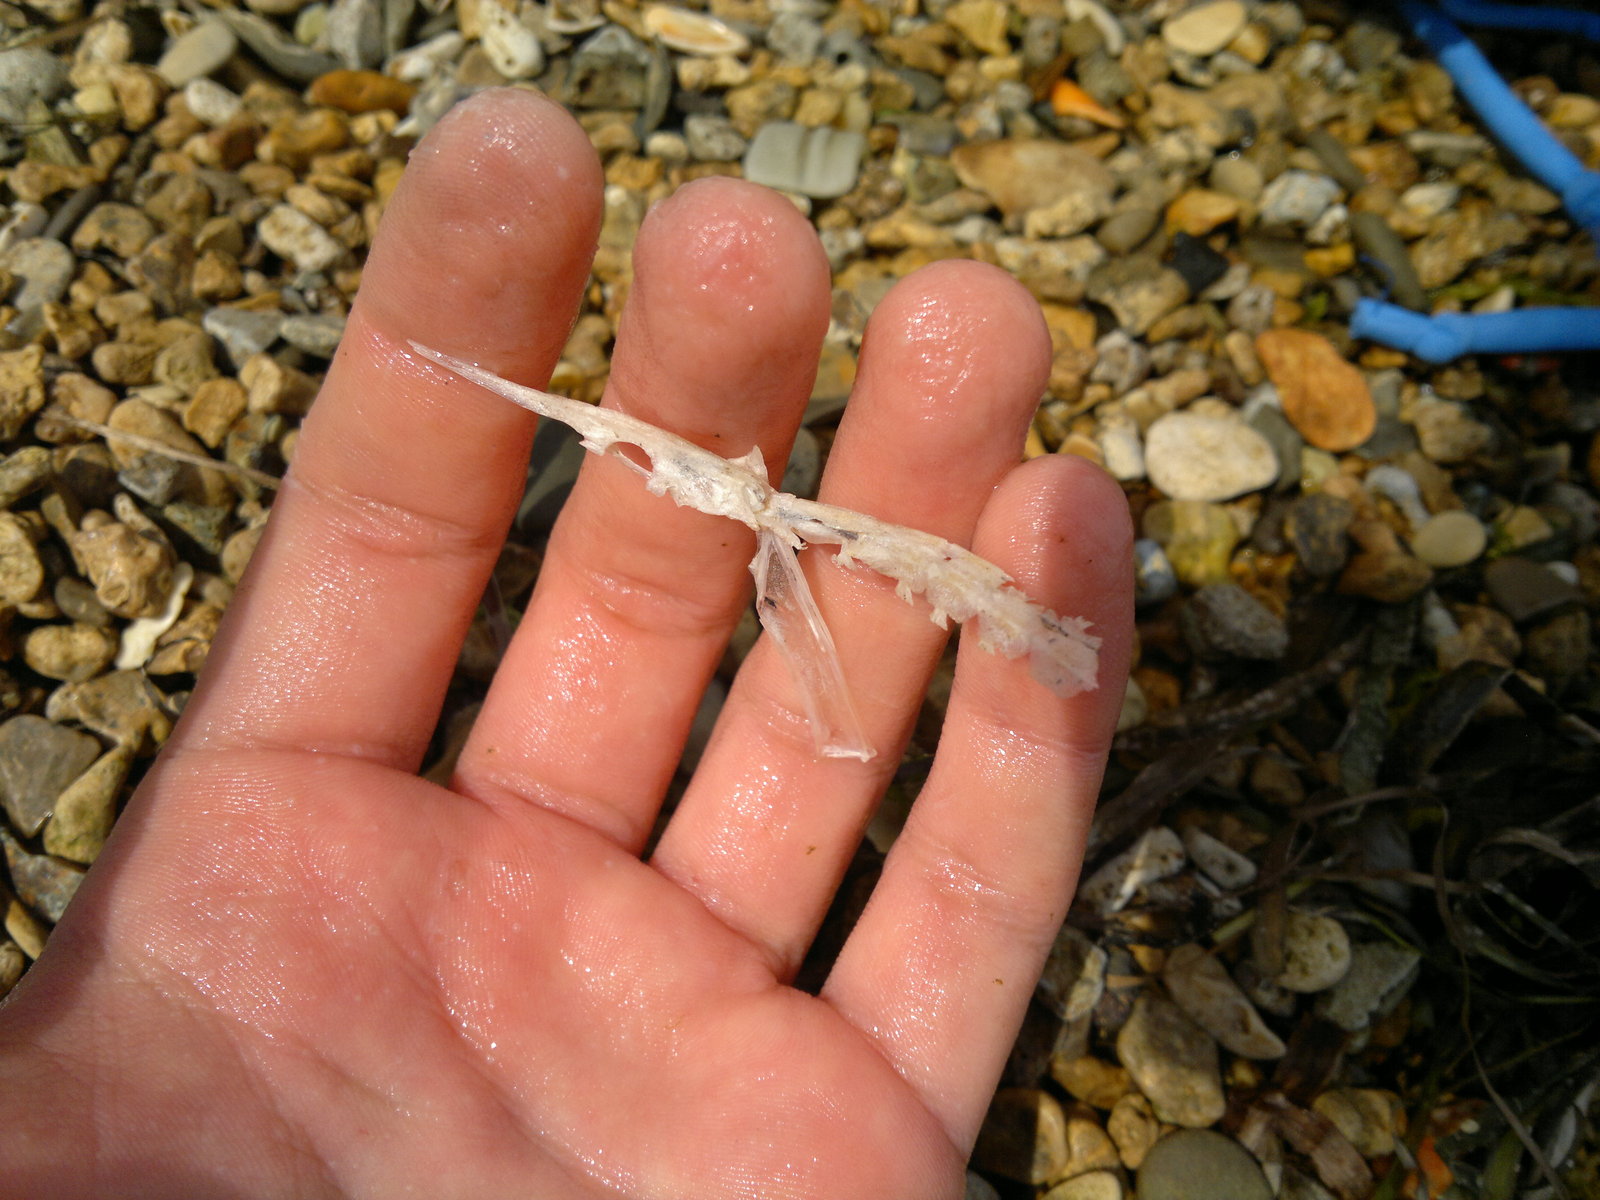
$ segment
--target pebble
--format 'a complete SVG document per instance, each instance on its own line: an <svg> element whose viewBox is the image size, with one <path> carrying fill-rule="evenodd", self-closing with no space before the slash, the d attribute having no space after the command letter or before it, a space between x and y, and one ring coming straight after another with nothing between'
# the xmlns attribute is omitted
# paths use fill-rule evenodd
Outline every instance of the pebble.
<svg viewBox="0 0 1600 1200"><path fill-rule="evenodd" d="M1143 336L1162 318L1186 302L1190 294L1188 284L1177 271L1142 258L1110 258L1090 275L1086 291L1088 298L1110 309L1122 329L1132 336Z"/></svg>
<svg viewBox="0 0 1600 1200"><path fill-rule="evenodd" d="M960 145L949 156L962 184L988 195L1005 216L1019 215L1054 206L1069 200L1092 208L1108 210L1117 182L1105 164L1086 151L1062 142L1034 139L1005 139Z"/></svg>
<svg viewBox="0 0 1600 1200"><path fill-rule="evenodd" d="M49 451L43 446L23 446L0 460L0 511L9 509L20 500L44 485L53 473ZM0 566L0 575L4 575L4 568ZM0 556L6 552L0 547Z"/></svg>
<svg viewBox="0 0 1600 1200"><path fill-rule="evenodd" d="M16 437L29 419L43 407L45 402L44 355L42 346L32 345L14 351L0 352L0 443Z"/></svg>
<svg viewBox="0 0 1600 1200"><path fill-rule="evenodd" d="M1125 412L1113 410L1102 416L1096 428L1095 439L1101 453L1106 471L1120 481L1133 481L1143 478L1146 472L1144 450L1137 422Z"/></svg>
<svg viewBox="0 0 1600 1200"><path fill-rule="evenodd" d="M20 979L27 962L27 953L15 942L7 940L0 944L0 999L8 994Z"/></svg>
<svg viewBox="0 0 1600 1200"><path fill-rule="evenodd" d="M1350 219L1351 231L1357 249L1380 267L1395 302L1414 311L1428 311L1428 300L1405 243L1380 213L1365 211L1352 212Z"/></svg>
<svg viewBox="0 0 1600 1200"><path fill-rule="evenodd" d="M1064 1022L1071 1023L1091 1014L1103 995L1107 958L1107 952L1096 945L1084 934L1068 925L1063 925L1047 958L1036 993L1045 1006Z"/></svg>
<svg viewBox="0 0 1600 1200"><path fill-rule="evenodd" d="M1429 520L1429 513L1423 501L1420 488L1415 477L1401 467L1387 463L1382 463L1369 470L1362 484L1371 495L1386 498L1397 508L1413 530L1419 528Z"/></svg>
<svg viewBox="0 0 1600 1200"><path fill-rule="evenodd" d="M1019 1182L1038 1185L1059 1178L1066 1172L1070 1158L1066 1115L1059 1102L1051 1095L1039 1089L1015 1087L998 1090L991 1103L972 1152L972 1163L981 1169Z"/></svg>
<svg viewBox="0 0 1600 1200"><path fill-rule="evenodd" d="M1296 993L1317 993L1332 987L1344 977L1351 964L1351 943L1343 925L1332 917L1291 909L1284 924L1282 946L1282 963L1275 972L1266 958L1267 944L1265 924L1259 920L1252 929L1252 943L1255 961L1262 973L1278 986Z"/></svg>
<svg viewBox="0 0 1600 1200"><path fill-rule="evenodd" d="M0 826L0 839L16 894L27 906L52 923L58 922L85 875L82 869L48 855L32 854L13 837L8 829Z"/></svg>
<svg viewBox="0 0 1600 1200"><path fill-rule="evenodd" d="M1123 1165L1129 1169L1136 1169L1160 1135L1161 1129L1147 1098L1140 1094L1135 1093L1118 1100L1107 1120L1107 1131L1116 1146Z"/></svg>
<svg viewBox="0 0 1600 1200"><path fill-rule="evenodd" d="M1247 19L1247 10L1242 0L1214 0L1187 8L1168 18L1162 25L1161 37L1172 50L1198 57L1208 57L1223 49L1243 30Z"/></svg>
<svg viewBox="0 0 1600 1200"><path fill-rule="evenodd" d="M1170 261L1172 267L1184 280L1192 294L1201 295L1228 273L1230 264L1227 257L1199 238L1181 231L1174 236ZM1157 338L1159 331L1153 327L1150 335Z"/></svg>
<svg viewBox="0 0 1600 1200"><path fill-rule="evenodd" d="M94 677L102 672L110 665L116 654L117 639L109 630L90 625L52 623L38 626L28 632L23 641L23 657L28 666L37 673L51 679L74 682Z"/></svg>
<svg viewBox="0 0 1600 1200"><path fill-rule="evenodd" d="M1216 1043L1169 1000L1148 994L1139 997L1116 1039L1118 1057L1152 1107L1156 1116L1165 1123L1204 1129L1219 1120L1226 1109Z"/></svg>
<svg viewBox="0 0 1600 1200"><path fill-rule="evenodd" d="M314 105L332 108L351 114L389 111L404 114L418 92L414 81L396 66L394 75L365 70L339 69L320 76L313 81L307 92L307 99ZM459 35L445 34L431 44L450 48L459 53L460 45Z"/></svg>
<svg viewBox="0 0 1600 1200"><path fill-rule="evenodd" d="M46 705L46 716L52 721L74 721L118 744L128 744L141 753L163 743L171 732L172 718L166 707L166 699L140 670L120 670L80 683L64 685L52 693Z"/></svg>
<svg viewBox="0 0 1600 1200"><path fill-rule="evenodd" d="M1190 944L1171 950L1163 969L1162 979L1174 1001L1186 1015L1231 1052L1252 1060L1268 1060L1282 1057L1287 1052L1284 1043L1268 1026L1216 957L1200 945Z"/></svg>
<svg viewBox="0 0 1600 1200"><path fill-rule="evenodd" d="M1411 539L1411 549L1419 560L1434 569L1447 569L1462 566L1474 561L1482 555L1488 544L1488 534L1482 522L1465 510L1449 510L1430 517Z"/></svg>
<svg viewBox="0 0 1600 1200"><path fill-rule="evenodd" d="M51 814L58 795L87 769L100 753L100 743L90 735L66 728L35 714L21 714L0 725L0 800L13 828L24 837L35 836Z"/></svg>
<svg viewBox="0 0 1600 1200"><path fill-rule="evenodd" d="M607 24L581 43L568 62L566 101L580 108L624 110L638 110L644 106L652 57L648 48L621 26Z"/></svg>
<svg viewBox="0 0 1600 1200"><path fill-rule="evenodd" d="M1326 175L1299 169L1288 169L1266 184L1259 198L1258 223L1269 228L1310 228L1338 199L1342 191L1337 181Z"/></svg>
<svg viewBox="0 0 1600 1200"><path fill-rule="evenodd" d="M1156 826L1142 835L1127 849L1098 868L1079 888L1078 901L1089 905L1104 917L1119 911L1129 903L1141 887L1176 874L1185 865L1186 857L1182 842L1173 831L1163 826Z"/></svg>
<svg viewBox="0 0 1600 1200"><path fill-rule="evenodd" d="M1163 603L1178 592L1178 579L1173 567L1161 545L1150 538L1138 538L1133 545L1135 572L1135 603L1142 608Z"/></svg>
<svg viewBox="0 0 1600 1200"><path fill-rule="evenodd" d="M1190 826L1183 831L1183 841L1190 858L1199 870L1222 888L1232 891L1241 890L1251 885L1257 877L1257 868L1250 859L1196 826Z"/></svg>
<svg viewBox="0 0 1600 1200"><path fill-rule="evenodd" d="M1064 1088L1069 1095L1095 1108L1106 1110L1112 1110L1120 1099L1133 1092L1132 1079L1124 1068L1089 1055L1069 1057L1058 1056L1052 1059L1050 1070L1052 1078Z"/></svg>
<svg viewBox="0 0 1600 1200"><path fill-rule="evenodd" d="M1313 1110L1330 1120L1359 1153L1368 1158L1385 1157L1395 1152L1397 1126L1403 1128L1403 1103L1395 1093L1377 1089L1341 1087L1323 1092L1314 1099L1311 1106Z"/></svg>
<svg viewBox="0 0 1600 1200"><path fill-rule="evenodd" d="M1271 1200L1275 1192L1254 1157L1234 1140L1218 1132L1201 1129L1176 1130L1161 1139L1146 1154L1137 1172L1136 1200Z"/></svg>
<svg viewBox="0 0 1600 1200"><path fill-rule="evenodd" d="M31 602L44 586L46 575L43 562L39 555L33 528L17 515L0 511L0 604L19 606Z"/></svg>
<svg viewBox="0 0 1600 1200"><path fill-rule="evenodd" d="M1172 499L1183 501L1222 501L1267 487L1277 480L1280 468L1272 447L1262 435L1234 416L1212 416L1180 411L1163 416L1151 425L1145 437L1144 462L1152 483Z"/></svg>
<svg viewBox="0 0 1600 1200"><path fill-rule="evenodd" d="M0 266L20 283L9 301L20 314L38 316L45 305L59 302L65 295L77 266L72 250L58 239L42 237L31 237L15 241L0 257Z"/></svg>
<svg viewBox="0 0 1600 1200"><path fill-rule="evenodd" d="M1144 381L1150 374L1150 352L1143 342L1135 340L1126 330L1116 329L1099 338L1095 345L1096 362L1090 373L1091 381L1108 384L1114 395L1123 395ZM1597 456L1597 472L1600 472L1600 456Z"/></svg>
<svg viewBox="0 0 1600 1200"><path fill-rule="evenodd" d="M1359 552L1352 557L1339 578L1337 589L1342 594L1363 596L1386 604L1399 604L1411 599L1433 582L1433 571L1412 555L1398 548Z"/></svg>
<svg viewBox="0 0 1600 1200"><path fill-rule="evenodd" d="M1312 492L1299 497L1291 504L1285 520L1285 533L1302 567L1315 578L1333 578L1344 569L1350 557L1349 529L1354 515L1353 505L1344 498L1323 492Z"/></svg>
<svg viewBox="0 0 1600 1200"><path fill-rule="evenodd" d="M1514 622L1521 624L1583 600L1581 590L1545 564L1521 557L1509 556L1495 560L1484 570L1484 584L1493 603Z"/></svg>
<svg viewBox="0 0 1600 1200"><path fill-rule="evenodd" d="M327 314L297 314L284 317L279 328L279 334L286 343L318 358L331 361L343 336L346 322L344 317Z"/></svg>
<svg viewBox="0 0 1600 1200"><path fill-rule="evenodd" d="M1229 581L1229 563L1240 536L1239 527L1226 508L1208 501L1158 502L1146 510L1144 532L1162 545L1180 582L1190 587Z"/></svg>
<svg viewBox="0 0 1600 1200"><path fill-rule="evenodd" d="M1586 671L1590 659L1592 642L1588 615L1582 609L1571 609L1557 614L1534 625L1525 635L1523 661L1526 669L1543 679L1554 694L1561 694Z"/></svg>
<svg viewBox="0 0 1600 1200"><path fill-rule="evenodd" d="M1182 611L1182 627L1192 650L1202 658L1239 658L1271 660L1281 658L1288 650L1288 633L1284 621L1242 587L1231 582L1207 584L1196 591Z"/></svg>
<svg viewBox="0 0 1600 1200"><path fill-rule="evenodd" d="M346 254L346 249L322 227L298 209L288 204L279 204L267 213L258 224L257 231L264 245L275 254L292 262L298 270L308 272L325 271Z"/></svg>
<svg viewBox="0 0 1600 1200"><path fill-rule="evenodd" d="M1437 399L1428 399L1414 407L1408 418L1416 431L1422 452L1435 463L1450 464L1466 462L1488 449L1493 438L1489 427L1473 418L1465 406L1457 402Z"/></svg>
<svg viewBox="0 0 1600 1200"><path fill-rule="evenodd" d="M1151 207L1134 207L1118 211L1105 220L1096 233L1096 238L1105 249L1114 254L1127 254L1144 242L1156 230L1162 216L1158 209Z"/></svg>
<svg viewBox="0 0 1600 1200"><path fill-rule="evenodd" d="M1365 375L1346 360L1325 337L1302 329L1269 329L1256 337L1255 350L1279 394L1284 413L1296 430L1315 448L1336 452L1352 449L1368 439L1376 428L1377 412Z"/></svg>
<svg viewBox="0 0 1600 1200"><path fill-rule="evenodd" d="M156 72L174 89L181 89L192 81L212 75L230 60L238 49L238 39L229 27L220 21L202 20L174 40L156 64Z"/></svg>
<svg viewBox="0 0 1600 1200"><path fill-rule="evenodd" d="M866 144L860 133L823 127L810 128L793 122L777 121L762 125L756 132L743 159L743 176L753 182L818 199L830 199L844 195L855 186Z"/></svg>
<svg viewBox="0 0 1600 1200"><path fill-rule="evenodd" d="M1113 1171L1097 1170L1073 1177L1054 1186L1042 1195L1041 1200L1121 1200L1124 1194L1120 1180Z"/></svg>
<svg viewBox="0 0 1600 1200"><path fill-rule="evenodd" d="M1391 1009L1407 991L1420 969L1421 955L1414 950L1387 942L1359 943L1351 951L1349 968L1339 982L1325 995L1319 998L1316 1008L1319 1015L1351 1033L1368 1028L1373 1021Z"/></svg>
<svg viewBox="0 0 1600 1200"><path fill-rule="evenodd" d="M48 854L86 865L93 862L102 848L115 820L118 799L132 763L132 750L119 745L101 756L58 795L51 818L44 831L43 846Z"/></svg>
<svg viewBox="0 0 1600 1200"><path fill-rule="evenodd" d="M201 78L190 81L183 89L184 102L191 114L207 126L213 128L225 125L240 115L243 110L242 98L221 84L209 78Z"/></svg>
<svg viewBox="0 0 1600 1200"><path fill-rule="evenodd" d="M697 161L737 161L743 157L749 144L727 117L720 114L694 113L684 119L684 135L689 155Z"/></svg>
<svg viewBox="0 0 1600 1200"><path fill-rule="evenodd" d="M968 1171L966 1175L966 1186L963 1200L1000 1200L999 1194L993 1186L974 1172Z"/></svg>
<svg viewBox="0 0 1600 1200"><path fill-rule="evenodd" d="M478 5L481 44L495 70L508 80L531 79L544 70L545 56L538 34L514 12L496 3L491 2Z"/></svg>
<svg viewBox="0 0 1600 1200"><path fill-rule="evenodd" d="M118 616L132 618L153 615L163 609L171 589L175 560L171 546L154 528L134 528L120 521L109 521L80 531L72 536L72 549L88 578L95 586L97 598L108 611Z"/></svg>
<svg viewBox="0 0 1600 1200"><path fill-rule="evenodd" d="M266 310L260 311L223 307L208 310L202 319L202 328L221 344L235 368L240 368L253 356L264 351L279 339L285 317L282 312Z"/></svg>

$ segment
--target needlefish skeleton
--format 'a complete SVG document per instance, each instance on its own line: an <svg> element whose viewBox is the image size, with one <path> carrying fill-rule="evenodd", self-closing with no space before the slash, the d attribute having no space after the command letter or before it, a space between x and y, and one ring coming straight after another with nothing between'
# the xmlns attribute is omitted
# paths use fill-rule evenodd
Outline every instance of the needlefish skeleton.
<svg viewBox="0 0 1600 1200"><path fill-rule="evenodd" d="M1099 643L1084 619L1061 616L1031 601L999 567L948 540L842 508L807 500L771 487L759 447L738 458L726 458L638 418L510 382L476 365L412 342L417 354L530 411L573 427L592 454L611 453L642 476L649 491L701 512L738 521L757 533L757 551L751 563L759 620L778 647L800 691L819 755L867 760L875 756L851 700L835 645L797 561L796 552L813 543L835 546L834 560L847 568L865 567L896 580L896 595L910 604L922 595L939 627L976 618L980 648L1012 658L1028 655L1032 677L1058 695L1067 696L1096 687ZM620 452L619 446L634 446L650 460L646 468Z"/></svg>

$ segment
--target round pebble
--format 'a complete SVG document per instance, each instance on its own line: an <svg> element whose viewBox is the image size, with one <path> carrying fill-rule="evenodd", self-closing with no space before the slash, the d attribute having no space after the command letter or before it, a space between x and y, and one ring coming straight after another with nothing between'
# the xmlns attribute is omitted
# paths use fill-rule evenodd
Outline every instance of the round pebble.
<svg viewBox="0 0 1600 1200"><path fill-rule="evenodd" d="M1474 561L1484 552L1488 541L1487 531L1480 520L1464 510L1449 510L1432 516L1418 531L1412 540L1412 550L1416 557L1429 566L1438 569L1458 567Z"/></svg>
<svg viewBox="0 0 1600 1200"><path fill-rule="evenodd" d="M1163 416L1150 426L1145 439L1145 463L1150 480L1174 500L1222 501L1270 486L1279 476L1279 464L1268 440L1237 418L1194 414L1180 411Z"/></svg>
<svg viewBox="0 0 1600 1200"><path fill-rule="evenodd" d="M1199 57L1207 57L1226 47L1244 28L1247 15L1245 5L1239 0L1216 0L1185 9L1164 22L1161 31L1162 39L1174 50Z"/></svg>
<svg viewBox="0 0 1600 1200"><path fill-rule="evenodd" d="M1274 1192L1254 1157L1234 1140L1213 1130L1177 1130L1158 1141L1146 1155L1138 1170L1136 1194L1139 1200L1270 1200Z"/></svg>

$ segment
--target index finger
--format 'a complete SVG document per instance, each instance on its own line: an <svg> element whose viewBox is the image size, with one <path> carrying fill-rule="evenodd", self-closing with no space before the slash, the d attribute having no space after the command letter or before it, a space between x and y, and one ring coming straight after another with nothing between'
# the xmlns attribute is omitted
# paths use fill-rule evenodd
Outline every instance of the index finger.
<svg viewBox="0 0 1600 1200"><path fill-rule="evenodd" d="M185 740L320 748L413 769L424 751L461 644L524 487L533 417L421 361L409 348L414 339L523 382L544 384L564 344L587 275L599 218L600 167L584 133L558 106L529 91L483 92L450 112L419 146L384 216L341 347L305 424L266 533L232 607L182 731Z"/></svg>

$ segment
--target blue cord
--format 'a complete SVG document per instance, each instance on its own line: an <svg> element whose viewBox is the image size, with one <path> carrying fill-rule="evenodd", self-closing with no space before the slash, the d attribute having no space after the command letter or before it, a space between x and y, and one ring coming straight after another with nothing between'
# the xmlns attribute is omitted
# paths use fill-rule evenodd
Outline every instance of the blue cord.
<svg viewBox="0 0 1600 1200"><path fill-rule="evenodd" d="M1484 0L1438 0L1440 7L1455 21L1494 28L1526 30L1578 36L1600 42L1600 14L1563 9L1495 3Z"/></svg>
<svg viewBox="0 0 1600 1200"><path fill-rule="evenodd" d="M1559 194L1570 215L1600 239L1600 172L1590 171L1555 138L1515 94L1476 47L1442 11L1416 0L1402 0L1401 11L1499 142L1514 151L1535 177ZM1502 313L1469 315L1449 313L1429 316L1383 301L1365 299L1357 303L1349 328L1353 336L1377 341L1438 364L1469 354L1495 355L1600 350L1600 308L1535 308ZM1600 40L1600 16L1552 9L1518 7L1479 0L1439 0L1451 15L1473 23L1578 35Z"/></svg>
<svg viewBox="0 0 1600 1200"><path fill-rule="evenodd" d="M1496 138L1519 157L1533 175L1560 196L1569 213L1586 229L1600 235L1600 173L1590 171L1564 146L1520 100L1471 41L1446 16L1430 5L1407 0L1400 7L1419 37L1424 40Z"/></svg>
<svg viewBox="0 0 1600 1200"><path fill-rule="evenodd" d="M1533 308L1500 313L1467 315L1450 313L1429 316L1383 301L1363 299L1357 303L1349 328L1354 337L1375 340L1433 363L1443 363L1468 354L1502 355L1600 350L1600 308Z"/></svg>

